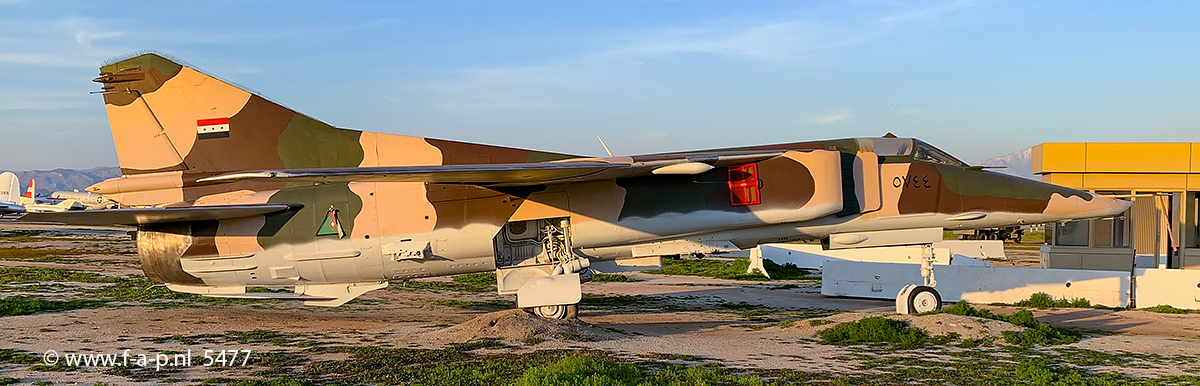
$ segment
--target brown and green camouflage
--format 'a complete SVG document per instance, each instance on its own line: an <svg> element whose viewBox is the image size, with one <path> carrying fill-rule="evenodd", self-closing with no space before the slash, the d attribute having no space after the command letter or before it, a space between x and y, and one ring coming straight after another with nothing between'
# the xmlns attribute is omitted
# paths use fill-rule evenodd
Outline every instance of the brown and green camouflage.
<svg viewBox="0 0 1200 386"><path fill-rule="evenodd" d="M334 127L161 55L144 54L103 66L99 78L123 176L87 188L132 208L213 208L209 215L171 221L139 219L139 252L148 276L183 291L234 295L247 286L297 286L297 293L330 297L328 291L365 291L389 280L488 271L542 263L555 236L570 250L550 260L582 260L584 266L715 249L749 248L762 243L822 239L833 234L918 228L978 228L1109 216L1127 209L1128 203L1084 192L971 167L923 141L905 138L855 138L624 157L595 158L428 138L359 131ZM229 206L275 209L231 218ZM583 167L567 177L553 167ZM253 170L240 178L229 174Z"/></svg>

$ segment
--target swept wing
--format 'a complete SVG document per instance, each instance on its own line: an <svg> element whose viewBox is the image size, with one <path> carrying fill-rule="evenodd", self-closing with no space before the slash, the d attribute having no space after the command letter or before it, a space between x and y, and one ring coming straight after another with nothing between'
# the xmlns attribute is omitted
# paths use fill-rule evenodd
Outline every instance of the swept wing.
<svg viewBox="0 0 1200 386"><path fill-rule="evenodd" d="M731 152L727 153L697 153L664 157L653 156L580 159L532 163L446 165L377 167L289 169L242 171L222 174L197 180L201 183L228 182L247 180L271 180L293 182L339 182L360 181L421 182L445 184L463 184L493 187L535 185L553 183L580 182L645 176L659 174L699 174L714 168L743 163L760 161L778 156L781 152Z"/></svg>
<svg viewBox="0 0 1200 386"><path fill-rule="evenodd" d="M162 223L203 221L240 218L300 209L304 205L296 204L255 204L251 205L200 206L170 208L137 208L34 213L27 214L20 219L24 222L45 222L81 225L137 225Z"/></svg>

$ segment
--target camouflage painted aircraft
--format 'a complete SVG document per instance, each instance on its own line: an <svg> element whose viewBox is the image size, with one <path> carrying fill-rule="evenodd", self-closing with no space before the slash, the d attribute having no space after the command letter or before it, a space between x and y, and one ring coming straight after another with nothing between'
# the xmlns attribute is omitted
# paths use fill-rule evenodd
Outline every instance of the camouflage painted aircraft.
<svg viewBox="0 0 1200 386"><path fill-rule="evenodd" d="M214 296L301 299L311 305L338 306L391 280L496 271L499 293L517 295L517 305L546 317L570 317L580 297L580 283L591 273L656 268L662 256L712 253L753 247L761 243L838 238L848 244L871 238L872 232L924 228L976 228L1111 216L1127 209L1129 203L1049 184L998 174L972 167L920 140L894 137L842 139L635 156L598 158L337 128L160 55L144 54L102 66L99 78L123 176L98 183L86 189L121 203L122 209L27 215L26 220L70 223L136 225L139 256L146 275L174 290ZM246 286L292 286L295 293L246 293Z"/></svg>

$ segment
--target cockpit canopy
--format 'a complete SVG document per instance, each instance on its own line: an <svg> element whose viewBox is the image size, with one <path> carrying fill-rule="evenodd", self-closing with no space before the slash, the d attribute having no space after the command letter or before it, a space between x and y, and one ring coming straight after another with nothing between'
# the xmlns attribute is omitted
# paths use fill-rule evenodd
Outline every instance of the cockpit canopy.
<svg viewBox="0 0 1200 386"><path fill-rule="evenodd" d="M874 152L878 155L883 156L888 163L909 162L918 162L965 167L970 166L946 152L918 139L906 138L885 137L883 138L856 138L855 143L858 147L852 151L862 150Z"/></svg>
<svg viewBox="0 0 1200 386"><path fill-rule="evenodd" d="M969 165L949 154L921 140L913 139L915 146L915 150L912 161L965 167Z"/></svg>

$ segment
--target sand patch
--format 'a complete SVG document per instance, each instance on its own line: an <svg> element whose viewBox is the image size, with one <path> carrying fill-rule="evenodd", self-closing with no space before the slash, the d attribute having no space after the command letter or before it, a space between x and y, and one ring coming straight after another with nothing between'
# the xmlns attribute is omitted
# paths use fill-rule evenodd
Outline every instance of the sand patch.
<svg viewBox="0 0 1200 386"><path fill-rule="evenodd" d="M1003 333L1007 331L1019 332L1027 329L1004 321L990 319L948 314L935 314L922 316L910 315L897 315L889 316L888 319L906 321L913 327L919 328L931 336L939 336L956 334L963 339L979 339L992 338L999 342L1003 342Z"/></svg>
<svg viewBox="0 0 1200 386"><path fill-rule="evenodd" d="M577 320L552 320L540 317L518 309L511 309L481 315L464 323L442 329L423 333L429 338L450 342L464 342L484 338L498 338L506 341L518 343L534 340L564 340L581 342L607 340L626 336L618 332L608 330Z"/></svg>

